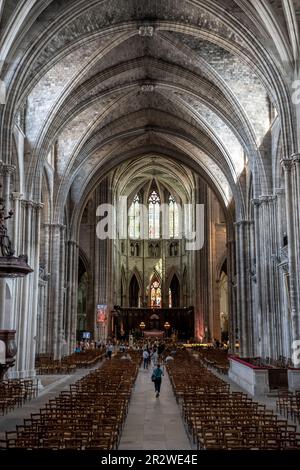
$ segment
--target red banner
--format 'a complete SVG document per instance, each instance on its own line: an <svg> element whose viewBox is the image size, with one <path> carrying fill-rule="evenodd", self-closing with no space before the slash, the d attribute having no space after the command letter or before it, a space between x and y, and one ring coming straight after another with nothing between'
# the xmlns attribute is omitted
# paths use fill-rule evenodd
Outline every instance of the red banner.
<svg viewBox="0 0 300 470"><path fill-rule="evenodd" d="M97 323L98 323L102 324L106 322L107 316L107 305L97 305Z"/></svg>

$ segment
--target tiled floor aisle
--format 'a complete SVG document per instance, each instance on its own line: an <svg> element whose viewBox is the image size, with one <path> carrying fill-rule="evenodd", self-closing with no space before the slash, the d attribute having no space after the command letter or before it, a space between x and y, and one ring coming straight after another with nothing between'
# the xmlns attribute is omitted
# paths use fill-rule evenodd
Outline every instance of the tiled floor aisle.
<svg viewBox="0 0 300 470"><path fill-rule="evenodd" d="M175 399L168 375L166 373L162 380L161 394L159 398L155 398L154 386L151 380L151 375L152 369L148 371L141 369L139 372L132 396L129 410L121 438L119 450L190 450L191 446L184 427L180 412L180 409Z"/></svg>

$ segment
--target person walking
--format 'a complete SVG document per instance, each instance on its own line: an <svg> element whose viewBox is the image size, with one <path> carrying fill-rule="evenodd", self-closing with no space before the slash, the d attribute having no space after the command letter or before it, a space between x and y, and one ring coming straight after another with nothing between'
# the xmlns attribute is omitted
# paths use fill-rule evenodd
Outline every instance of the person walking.
<svg viewBox="0 0 300 470"><path fill-rule="evenodd" d="M107 348L107 356L109 360L111 360L113 351L114 351L114 347L113 344L109 343L108 347Z"/></svg>
<svg viewBox="0 0 300 470"><path fill-rule="evenodd" d="M144 369L148 369L149 358L149 354L146 348L143 352L143 361Z"/></svg>
<svg viewBox="0 0 300 470"><path fill-rule="evenodd" d="M160 393L162 378L162 377L164 374L163 370L160 365L159 362L156 367L153 371L152 376L152 381L154 382L154 386L156 394L156 397L159 397Z"/></svg>

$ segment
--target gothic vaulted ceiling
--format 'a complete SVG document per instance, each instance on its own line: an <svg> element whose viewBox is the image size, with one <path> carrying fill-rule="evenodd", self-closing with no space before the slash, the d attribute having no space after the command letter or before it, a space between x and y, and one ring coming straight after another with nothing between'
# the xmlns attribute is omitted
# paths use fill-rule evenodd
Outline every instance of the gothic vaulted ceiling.
<svg viewBox="0 0 300 470"><path fill-rule="evenodd" d="M274 166L265 143L271 126L277 126L283 153L292 153L297 145L293 109L290 105L290 93L299 55L299 40L297 30L300 12L299 1L263 0L42 0L13 1L4 0L2 6L0 47L1 145L2 159L15 164L18 168L16 183L28 198L40 200L43 174L54 179L54 198L53 217L61 218L67 198L71 198L74 207L83 203L104 174L122 162L142 163L150 170L152 158L165 158L164 173L168 166L175 179L178 166L185 165L203 175L227 207L234 200L238 213L242 216L246 210L242 174L248 166L253 173L254 192L267 192L274 183Z"/></svg>

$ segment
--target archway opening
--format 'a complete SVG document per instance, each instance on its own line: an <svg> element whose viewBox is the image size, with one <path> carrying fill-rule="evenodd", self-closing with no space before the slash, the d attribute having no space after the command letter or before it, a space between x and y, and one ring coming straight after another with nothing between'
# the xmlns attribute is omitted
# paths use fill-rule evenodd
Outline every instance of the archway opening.
<svg viewBox="0 0 300 470"><path fill-rule="evenodd" d="M161 285L159 280L157 277L153 277L152 280L150 287L150 307L155 308L161 308L162 304L162 294Z"/></svg>
<svg viewBox="0 0 300 470"><path fill-rule="evenodd" d="M135 275L133 275L130 283L129 290L129 306L132 307L139 307L139 285L137 279Z"/></svg>
<svg viewBox="0 0 300 470"><path fill-rule="evenodd" d="M172 308L176 308L180 307L180 286L178 278L175 273L170 284L169 293L169 307Z"/></svg>

